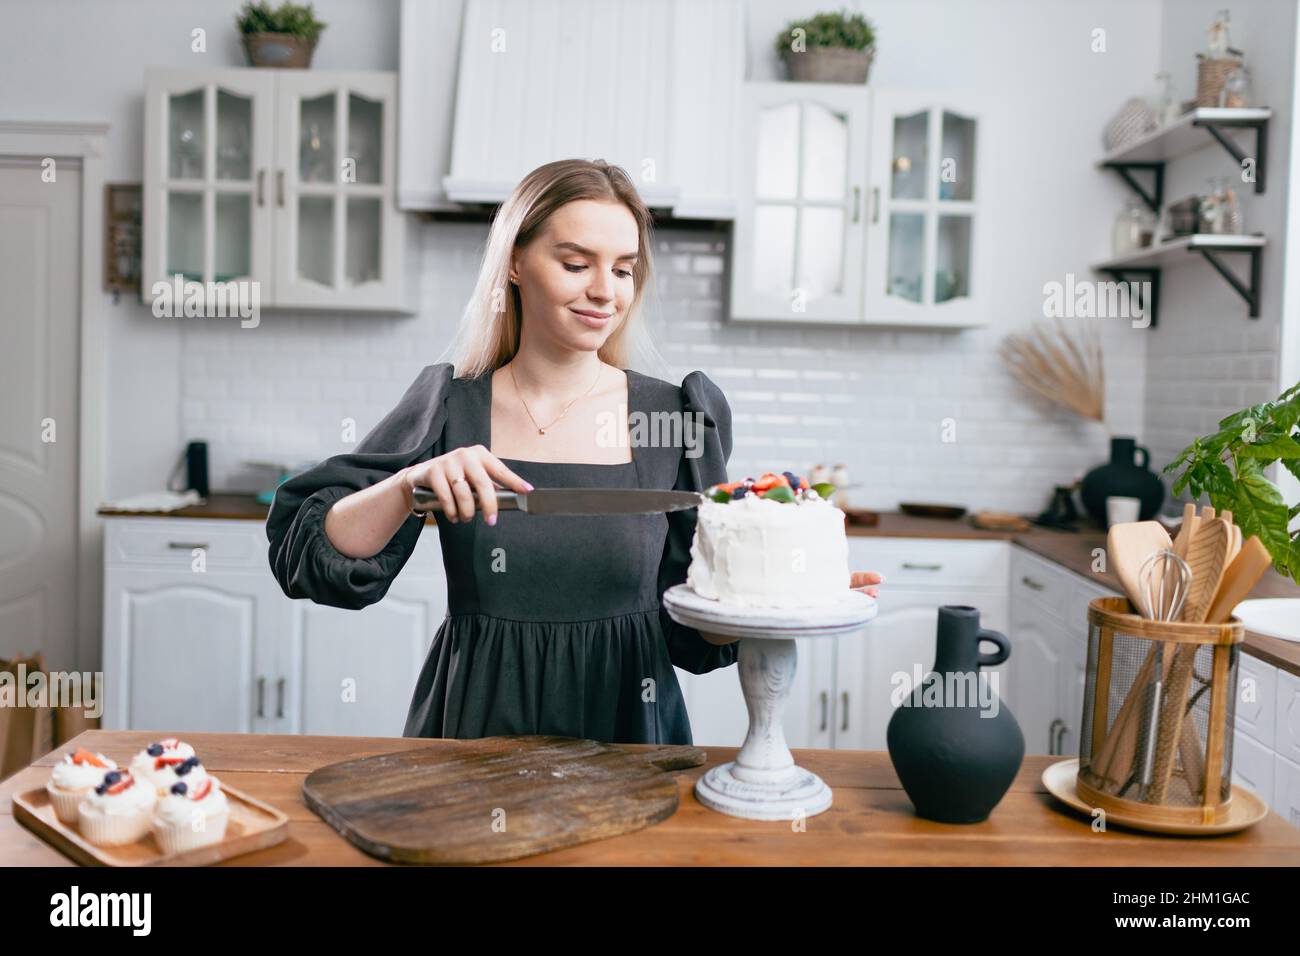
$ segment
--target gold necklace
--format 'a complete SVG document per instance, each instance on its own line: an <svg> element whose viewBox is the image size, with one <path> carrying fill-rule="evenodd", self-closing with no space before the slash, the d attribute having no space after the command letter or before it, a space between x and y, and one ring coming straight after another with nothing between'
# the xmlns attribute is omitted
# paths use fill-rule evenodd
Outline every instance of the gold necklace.
<svg viewBox="0 0 1300 956"><path fill-rule="evenodd" d="M511 375L512 381L528 416L541 435L545 435L545 428L549 428L561 419L576 401L584 397L593 390L603 371L603 366L598 365L598 373L592 384L587 391L569 402L559 416L544 427L538 424L528 408L513 372L513 362L509 362L507 367Z"/></svg>

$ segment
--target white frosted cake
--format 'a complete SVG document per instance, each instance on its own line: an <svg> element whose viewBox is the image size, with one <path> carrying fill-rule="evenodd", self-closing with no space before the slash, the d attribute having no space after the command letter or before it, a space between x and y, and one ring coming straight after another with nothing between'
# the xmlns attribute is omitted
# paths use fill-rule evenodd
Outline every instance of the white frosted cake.
<svg viewBox="0 0 1300 956"><path fill-rule="evenodd" d="M819 606L843 601L851 582L844 512L828 501L829 487L810 488L806 482L787 472L780 475L766 473L757 482L752 479L713 486L708 491L709 499L699 505L687 583L699 596L744 606L786 608Z"/></svg>

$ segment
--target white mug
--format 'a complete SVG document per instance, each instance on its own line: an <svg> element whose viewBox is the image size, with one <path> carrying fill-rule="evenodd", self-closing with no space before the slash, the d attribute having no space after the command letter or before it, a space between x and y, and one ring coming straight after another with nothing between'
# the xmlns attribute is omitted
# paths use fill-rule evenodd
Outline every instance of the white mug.
<svg viewBox="0 0 1300 956"><path fill-rule="evenodd" d="M1118 524L1136 522L1139 518L1141 502L1139 498L1120 496L1108 496L1106 500L1106 509L1109 527Z"/></svg>

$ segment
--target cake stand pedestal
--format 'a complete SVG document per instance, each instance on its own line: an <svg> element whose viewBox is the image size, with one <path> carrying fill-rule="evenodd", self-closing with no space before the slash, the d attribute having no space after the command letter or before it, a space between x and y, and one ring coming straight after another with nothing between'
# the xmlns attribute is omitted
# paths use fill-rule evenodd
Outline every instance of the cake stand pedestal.
<svg viewBox="0 0 1300 956"><path fill-rule="evenodd" d="M684 583L664 592L664 605L674 621L697 630L714 644L728 643L727 638L740 638L738 657L741 686L750 718L746 738L734 761L712 768L695 783L696 798L710 809L737 817L765 820L791 820L797 812L810 817L831 807L832 791L817 775L796 765L784 737L783 713L796 670L797 638L830 638L862 630L877 612L876 599L860 591L846 590L844 601L818 608L754 608L702 598Z"/></svg>

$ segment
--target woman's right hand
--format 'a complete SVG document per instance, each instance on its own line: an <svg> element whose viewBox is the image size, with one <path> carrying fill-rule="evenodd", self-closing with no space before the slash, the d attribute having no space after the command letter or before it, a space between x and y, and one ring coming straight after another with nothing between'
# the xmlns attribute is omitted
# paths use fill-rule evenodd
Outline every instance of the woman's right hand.
<svg viewBox="0 0 1300 956"><path fill-rule="evenodd" d="M533 486L509 469L482 444L457 448L445 454L406 468L399 473L408 504L413 509L415 486L424 486L432 489L438 498L444 514L451 523L472 520L475 512L475 494L487 524L495 525L497 518L496 487L493 480L510 490L521 493L532 491Z"/></svg>

